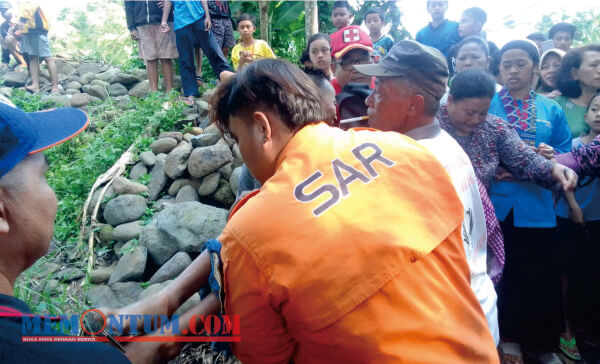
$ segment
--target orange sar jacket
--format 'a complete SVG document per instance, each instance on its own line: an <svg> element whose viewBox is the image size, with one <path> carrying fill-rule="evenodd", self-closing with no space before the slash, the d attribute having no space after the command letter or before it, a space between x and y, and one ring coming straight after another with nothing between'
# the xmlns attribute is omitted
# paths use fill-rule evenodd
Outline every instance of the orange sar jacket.
<svg viewBox="0 0 600 364"><path fill-rule="evenodd" d="M498 356L483 313L469 283L469 270L461 238L462 205L445 170L435 157L414 141L399 134L362 130L344 131L321 124L304 127L295 135L281 153L275 174L264 184L259 193L248 199L231 217L221 236L225 295L225 313L240 316L241 342L233 345L234 353L245 363L328 363L498 363Z"/></svg>

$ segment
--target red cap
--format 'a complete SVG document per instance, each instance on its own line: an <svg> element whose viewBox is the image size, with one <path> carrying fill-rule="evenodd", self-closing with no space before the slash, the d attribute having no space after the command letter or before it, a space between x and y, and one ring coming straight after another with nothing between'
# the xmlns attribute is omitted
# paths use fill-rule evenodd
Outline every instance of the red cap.
<svg viewBox="0 0 600 364"><path fill-rule="evenodd" d="M352 25L354 26L348 26L341 29L331 35L331 54L335 59L339 59L350 50L355 49L363 49L369 52L373 52L373 44L368 34L365 32L358 26Z"/></svg>

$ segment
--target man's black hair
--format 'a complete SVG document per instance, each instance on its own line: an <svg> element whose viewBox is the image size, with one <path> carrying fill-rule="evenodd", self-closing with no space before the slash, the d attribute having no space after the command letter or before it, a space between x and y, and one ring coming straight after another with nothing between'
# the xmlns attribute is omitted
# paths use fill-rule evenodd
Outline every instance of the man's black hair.
<svg viewBox="0 0 600 364"><path fill-rule="evenodd" d="M551 28L549 32L549 39L553 39L557 32L568 32L571 36L571 38L575 38L575 34L577 29L574 25L568 23L562 22L560 22L551 27Z"/></svg>
<svg viewBox="0 0 600 364"><path fill-rule="evenodd" d="M246 13L242 13L237 19L238 26L241 21L251 21L251 23L255 26L256 26L256 22L255 17L250 14Z"/></svg>
<svg viewBox="0 0 600 364"><path fill-rule="evenodd" d="M496 83L493 77L487 72L477 69L468 69L456 75L453 79L449 92L454 101L458 101L469 98L482 98L484 97L492 99L495 93L495 85Z"/></svg>
<svg viewBox="0 0 600 364"><path fill-rule="evenodd" d="M465 14L472 18L476 21L482 23L480 24L485 24L487 20L487 16L486 12L482 9L478 7L474 7L464 10L463 14Z"/></svg>
<svg viewBox="0 0 600 364"><path fill-rule="evenodd" d="M346 1L335 1L333 5L332 11L337 8L346 8L351 14L352 12L352 10L348 2Z"/></svg>
<svg viewBox="0 0 600 364"><path fill-rule="evenodd" d="M296 131L306 125L318 122L326 117L319 95L319 90L311 78L299 69L288 62L280 59L262 59L245 66L242 70L237 72L233 78L220 85L211 100L211 119L223 133L229 134L231 116L239 117L247 120L251 118L252 113L258 110L276 114L283 123L292 131Z"/></svg>
<svg viewBox="0 0 600 364"><path fill-rule="evenodd" d="M458 55L459 50L464 46L467 44L471 44L472 43L477 45L482 48L487 58L490 54L489 43L485 40L480 37L476 36L470 36L465 38L460 42L456 45L456 55Z"/></svg>
<svg viewBox="0 0 600 364"><path fill-rule="evenodd" d="M564 96L571 98L578 98L583 93L579 81L574 79L572 75L572 69L578 69L581 67L585 54L590 51L595 52L600 52L600 44L591 44L586 46L572 49L563 57L561 65L557 75L557 88L562 94Z"/></svg>
<svg viewBox="0 0 600 364"><path fill-rule="evenodd" d="M308 54L308 49L304 49L299 59L299 63L302 65L304 65L304 63L310 61L309 52Z"/></svg>
<svg viewBox="0 0 600 364"><path fill-rule="evenodd" d="M366 21L367 16L371 14L376 14L379 16L382 23L385 23L385 17L384 13L382 9L377 7L373 7L366 11L364 18Z"/></svg>

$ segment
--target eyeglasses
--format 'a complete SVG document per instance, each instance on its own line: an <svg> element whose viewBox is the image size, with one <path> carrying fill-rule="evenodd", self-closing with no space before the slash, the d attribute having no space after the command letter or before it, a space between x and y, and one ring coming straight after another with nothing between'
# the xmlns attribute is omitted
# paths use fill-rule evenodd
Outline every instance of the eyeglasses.
<svg viewBox="0 0 600 364"><path fill-rule="evenodd" d="M363 57L352 60L348 60L344 61L336 62L337 65L341 66L343 70L348 71L354 70L353 69L353 65L369 64L373 63L374 57L375 56L366 56L368 57Z"/></svg>

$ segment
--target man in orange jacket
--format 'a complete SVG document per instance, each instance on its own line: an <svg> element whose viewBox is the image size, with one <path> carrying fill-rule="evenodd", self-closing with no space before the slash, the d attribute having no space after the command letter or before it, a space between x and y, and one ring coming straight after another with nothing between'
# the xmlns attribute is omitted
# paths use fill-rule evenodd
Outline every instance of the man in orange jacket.
<svg viewBox="0 0 600 364"><path fill-rule="evenodd" d="M235 355L245 363L353 363L425 362L498 363L498 356L483 313L469 284L469 270L461 240L462 205L444 167L424 147L403 135L369 130L343 131L318 122L324 117L315 85L298 69L282 60L260 60L249 65L218 89L213 105L213 118L225 133L236 139L248 168L262 185L260 191L247 197L238 204L219 240L222 244L223 297L222 310L230 316L239 315L241 341L232 345ZM171 292L180 300L182 291L206 280L206 256L203 252L171 286L153 301L168 303Z"/></svg>

